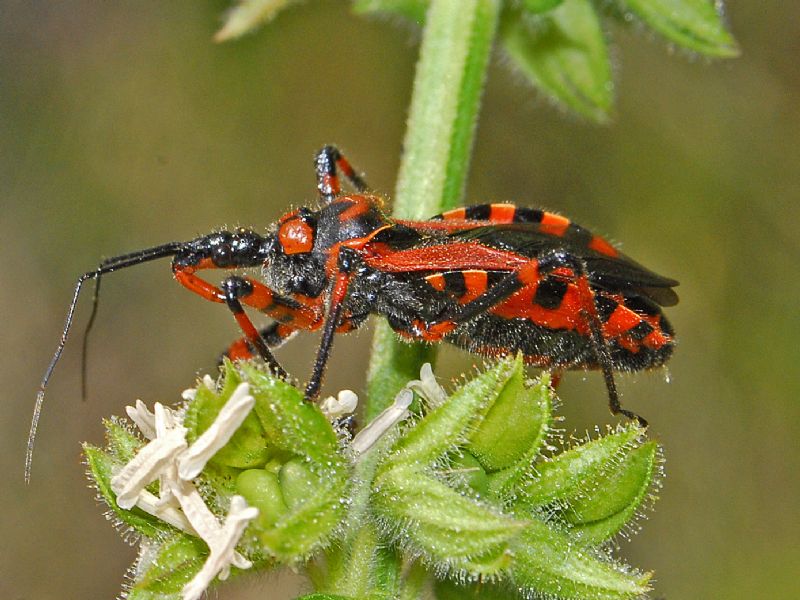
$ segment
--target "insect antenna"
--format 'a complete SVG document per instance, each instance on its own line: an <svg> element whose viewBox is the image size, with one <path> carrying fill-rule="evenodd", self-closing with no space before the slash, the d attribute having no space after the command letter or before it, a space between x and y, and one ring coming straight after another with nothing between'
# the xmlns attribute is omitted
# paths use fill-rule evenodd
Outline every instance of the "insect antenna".
<svg viewBox="0 0 800 600"><path fill-rule="evenodd" d="M107 259L101 262L97 269L84 273L78 278L68 310L61 336L55 352L46 370L37 392L27 444L24 476L26 483L30 483L33 451L38 424L40 417L47 385L65 347L71 327L76 307L83 284L89 279L96 279L92 313L84 335L84 363L85 365L86 338L93 323L97 310L100 278L104 274L143 263L178 254L185 245L179 241L170 243Z"/></svg>
<svg viewBox="0 0 800 600"><path fill-rule="evenodd" d="M95 278L94 291L92 301L92 309L83 333L81 359L81 399L85 402L88 396L87 389L87 369L88 345L89 335L93 327L97 313L98 307L100 287L102 279L99 275Z"/></svg>

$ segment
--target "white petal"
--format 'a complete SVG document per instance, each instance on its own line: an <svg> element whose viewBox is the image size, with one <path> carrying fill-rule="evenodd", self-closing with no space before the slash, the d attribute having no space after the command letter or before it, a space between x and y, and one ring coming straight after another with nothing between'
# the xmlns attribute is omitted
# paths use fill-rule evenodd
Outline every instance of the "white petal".
<svg viewBox="0 0 800 600"><path fill-rule="evenodd" d="M179 426L168 431L163 437L159 437L145 445L111 480L111 488L117 495L117 504L124 509L129 509L135 505L140 492L164 470L187 445L185 438L186 429Z"/></svg>
<svg viewBox="0 0 800 600"><path fill-rule="evenodd" d="M180 530L195 536L198 535L185 516L183 512L171 506L165 507L160 506L162 500L146 490L142 490L137 499L136 506L148 513L175 527ZM143 537L142 540L148 539Z"/></svg>
<svg viewBox="0 0 800 600"><path fill-rule="evenodd" d="M424 363L420 370L420 380L413 380L408 383L406 387L410 388L424 398L431 408L438 406L444 403L447 398L447 395L443 387L439 385L433 373L432 368L430 363Z"/></svg>
<svg viewBox="0 0 800 600"><path fill-rule="evenodd" d="M371 447L392 427L397 423L405 419L409 413L407 409L413 399L413 394L410 389L404 388L399 392L395 398L394 403L382 412L370 423L356 435L350 446L357 455L362 454Z"/></svg>
<svg viewBox="0 0 800 600"><path fill-rule="evenodd" d="M128 416L146 438L150 440L156 438L155 425L155 417L154 413L150 412L142 400L137 399L134 407L127 405L125 409Z"/></svg>
<svg viewBox="0 0 800 600"><path fill-rule="evenodd" d="M196 487L189 481L177 479L168 481L172 491L178 501L186 518L197 533L198 536L208 543L216 538L220 529L220 526L215 516L208 507Z"/></svg>
<svg viewBox="0 0 800 600"><path fill-rule="evenodd" d="M228 577L231 565L241 568L248 568L252 566L251 562L234 550L249 522L258 516L257 508L247 506L246 501L240 496L234 496L231 500L231 507L223 526L219 528L212 538L208 539L203 536L209 546L210 551L209 556L201 569L190 582L185 585L182 591L183 600L195 600L199 598L217 575L223 580Z"/></svg>
<svg viewBox="0 0 800 600"><path fill-rule="evenodd" d="M249 395L249 383L242 383L236 389L223 407L215 420L187 451L178 458L178 468L179 476L183 479L191 479L195 477L201 472L208 460L226 444L240 426L255 404L255 399Z"/></svg>
<svg viewBox="0 0 800 600"><path fill-rule="evenodd" d="M356 410L358 403L358 397L352 390L343 390L338 393L337 398L331 396L324 399L320 404L320 408L325 415L330 419L337 418L341 416L351 414Z"/></svg>

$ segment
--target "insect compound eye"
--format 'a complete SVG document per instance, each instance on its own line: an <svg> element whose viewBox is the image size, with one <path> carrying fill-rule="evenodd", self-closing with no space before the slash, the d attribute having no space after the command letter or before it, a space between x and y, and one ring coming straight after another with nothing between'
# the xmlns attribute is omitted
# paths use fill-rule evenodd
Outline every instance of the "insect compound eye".
<svg viewBox="0 0 800 600"><path fill-rule="evenodd" d="M314 240L314 230L312 225L299 218L292 218L281 224L277 234L284 253L288 255L302 253L306 253L312 251Z"/></svg>

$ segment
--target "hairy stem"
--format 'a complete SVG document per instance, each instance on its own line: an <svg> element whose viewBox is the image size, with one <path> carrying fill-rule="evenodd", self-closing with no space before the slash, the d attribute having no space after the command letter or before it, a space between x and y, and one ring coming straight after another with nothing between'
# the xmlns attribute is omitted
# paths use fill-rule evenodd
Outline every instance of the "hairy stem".
<svg viewBox="0 0 800 600"><path fill-rule="evenodd" d="M394 203L394 216L409 219L424 219L458 204L463 193L483 86L500 10L500 0L432 0L428 13L415 78L407 130ZM406 381L416 378L421 364L436 358L432 347L419 344L410 345L398 342L386 323L380 322L376 328L368 377L368 402L365 418L371 419L387 406Z"/></svg>

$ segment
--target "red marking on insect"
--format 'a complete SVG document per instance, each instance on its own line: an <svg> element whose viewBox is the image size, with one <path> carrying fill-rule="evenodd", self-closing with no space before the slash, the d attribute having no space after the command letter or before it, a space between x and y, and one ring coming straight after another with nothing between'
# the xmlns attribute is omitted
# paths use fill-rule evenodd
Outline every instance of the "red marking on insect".
<svg viewBox="0 0 800 600"><path fill-rule="evenodd" d="M560 215L552 213L545 213L545 214L541 222L543 231L552 235L560 237L565 234L571 222L570 220Z"/></svg>
<svg viewBox="0 0 800 600"><path fill-rule="evenodd" d="M615 248L603 238L595 235L588 244L588 248L595 251L610 257L617 257L619 253L617 249Z"/></svg>
<svg viewBox="0 0 800 600"><path fill-rule="evenodd" d="M279 227L278 236L281 246L286 254L297 254L310 252L313 246L314 238L314 232L311 226L298 218L296 217L283 222Z"/></svg>
<svg viewBox="0 0 800 600"><path fill-rule="evenodd" d="M677 304L676 282L649 271L585 229L554 213L508 204L486 204L453 209L424 221L395 220L383 213L383 199L367 193L366 184L336 148L328 146L318 153L315 163L320 206L289 211L265 234L245 229L217 232L184 242L170 243L109 259L79 278L59 345L40 386L29 441L26 469L29 473L34 436L47 383L66 342L82 283L108 273L156 259L171 257L174 279L201 298L228 306L244 336L232 344L226 353L230 358L261 357L277 375L287 376L271 351L299 331L322 329L322 339L304 395L309 402L317 398L335 334L355 330L372 314L383 316L402 339L427 342L445 341L486 357L521 352L528 364L550 369L600 369L603 373L612 412L645 421L620 407L613 372L634 371L662 366L674 351L673 332L660 307ZM212 269L234 271L216 285L197 275ZM249 308L270 317L274 322L259 330L245 311ZM342 172L358 192L341 194L337 172ZM241 276L236 270L260 268L264 280Z"/></svg>

